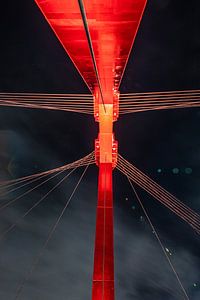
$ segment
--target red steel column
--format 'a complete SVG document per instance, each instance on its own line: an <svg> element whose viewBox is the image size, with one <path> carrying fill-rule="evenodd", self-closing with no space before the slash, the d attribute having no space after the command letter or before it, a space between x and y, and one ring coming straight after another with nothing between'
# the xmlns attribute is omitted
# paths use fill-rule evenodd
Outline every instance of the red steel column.
<svg viewBox="0 0 200 300"><path fill-rule="evenodd" d="M113 225L113 202L112 179L112 163L100 163L99 168L98 191L97 215L96 224L96 238L95 242L94 265L93 281L92 294L92 300L114 300L114 264Z"/></svg>

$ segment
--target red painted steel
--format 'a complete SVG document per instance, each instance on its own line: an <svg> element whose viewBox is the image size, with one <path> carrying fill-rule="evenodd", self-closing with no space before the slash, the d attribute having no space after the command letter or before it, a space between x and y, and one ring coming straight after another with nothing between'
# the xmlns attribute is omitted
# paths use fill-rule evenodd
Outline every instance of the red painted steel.
<svg viewBox="0 0 200 300"><path fill-rule="evenodd" d="M96 1L88 0L83 0L84 4L93 47L103 92L105 103L112 103L112 89L118 90L123 73L141 18L147 0L100 0ZM50 25L87 84L92 92L97 85L97 81L92 62L81 16L77 0L35 0Z"/></svg>
<svg viewBox="0 0 200 300"><path fill-rule="evenodd" d="M118 142L114 139L114 135L113 133L112 140L112 161L109 163L112 163L112 167L113 169L115 168L117 164L118 148ZM97 166L100 166L100 143L99 136L95 141L95 162ZM105 162L106 160L108 158L105 158Z"/></svg>
<svg viewBox="0 0 200 300"><path fill-rule="evenodd" d="M101 103L102 103L100 94L98 90L99 89L95 89L94 94L94 113L95 121L98 122L99 122L100 118L100 111ZM113 122L117 121L117 120L119 116L119 92L115 91L114 91L111 98L113 99L113 104L112 102L113 108L112 112L113 114ZM103 108L104 110L104 105ZM106 107L106 104L105 105Z"/></svg>
<svg viewBox="0 0 200 300"><path fill-rule="evenodd" d="M118 114L118 109L119 87L123 74L141 19L147 0L82 0L86 15L87 24L91 38L92 46L103 97L103 102L100 96L100 92L85 30L78 3L78 0L35 0L48 22L93 94L94 96L94 117L99 123L99 134L95 144L96 163L99 167L99 179L96 232L92 300L114 300L114 270L113 237L113 206L112 183L112 171L116 164L117 160L117 143L114 139L113 128L113 122L117 120Z"/></svg>
<svg viewBox="0 0 200 300"><path fill-rule="evenodd" d="M87 40L80 11L78 3L78 0L35 0L40 9L62 45L74 64L89 88L92 92L94 86L97 86L97 82Z"/></svg>
<svg viewBox="0 0 200 300"><path fill-rule="evenodd" d="M114 266L113 243L113 204L112 181L112 168L113 168L111 163L105 163L99 165L99 177L98 196L97 211L96 230L95 251L94 270L93 279L92 300L114 300Z"/></svg>

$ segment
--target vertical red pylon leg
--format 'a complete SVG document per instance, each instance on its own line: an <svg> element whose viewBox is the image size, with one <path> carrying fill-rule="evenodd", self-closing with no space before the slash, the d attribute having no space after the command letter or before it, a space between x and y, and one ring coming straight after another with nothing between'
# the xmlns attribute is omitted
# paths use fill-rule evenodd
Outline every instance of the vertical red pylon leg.
<svg viewBox="0 0 200 300"><path fill-rule="evenodd" d="M112 163L100 163L99 166L98 193L97 213L96 224L96 233L95 244L94 263L93 284L92 291L92 300L114 300L114 254L113 231L113 202L112 179Z"/></svg>

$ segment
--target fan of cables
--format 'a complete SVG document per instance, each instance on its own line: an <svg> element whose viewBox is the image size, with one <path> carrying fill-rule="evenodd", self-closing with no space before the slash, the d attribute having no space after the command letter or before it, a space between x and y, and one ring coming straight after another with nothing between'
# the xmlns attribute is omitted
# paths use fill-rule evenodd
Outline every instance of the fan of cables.
<svg viewBox="0 0 200 300"><path fill-rule="evenodd" d="M75 112L87 114L93 114L93 96L90 94L57 94L25 93L0 93L0 106L20 107L27 108L47 109L50 110L58 110L71 112Z"/></svg>
<svg viewBox="0 0 200 300"><path fill-rule="evenodd" d="M57 188L74 172L77 168L85 166L87 169L89 165L94 164L95 160L94 159L94 151L88 155L72 163L67 164L60 167L43 172L27 176L21 178L4 181L0 182L0 189L1 195L0 199L1 199L0 211L14 204L18 201L26 196L35 190L41 187L44 187L45 184L51 180L59 178L56 184L53 183L53 187L52 187L37 201L18 219L13 223L9 225L6 229L0 232L0 241L21 222L21 220L25 218L28 214L30 214L33 209L37 207ZM11 194L12 196L16 194L17 191L19 195L7 201L7 195ZM24 193L24 188L27 190Z"/></svg>
<svg viewBox="0 0 200 300"><path fill-rule="evenodd" d="M194 211L158 184L141 171L126 160L119 154L117 169L123 173L129 179L135 183L144 190L146 191L161 203L186 222L200 235L200 215Z"/></svg>
<svg viewBox="0 0 200 300"><path fill-rule="evenodd" d="M64 205L62 205L56 218L53 223L48 230L47 235L40 248L23 279L21 282L19 282L16 290L14 299L21 299L21 295L25 286L26 282L28 281L36 267L39 263L42 256L50 241L55 233L57 228L78 188L90 164L94 164L94 151L88 155L72 163L66 164L60 167L50 170L16 179L9 180L0 182L0 190L1 194L0 211L28 195L28 194L41 187L42 187L46 184L45 188L45 194L41 190L40 193L44 194L37 201L30 205L30 207L18 218L13 222L10 223L5 229L0 232L0 242L12 231L19 225L24 218L28 215L46 199L58 188L64 183L75 170L80 167L85 167L79 179L75 185L69 197L64 201ZM8 200L6 196L11 193L11 199L13 195L15 195L14 199ZM51 184L47 185L46 183L51 179ZM26 200L27 201L31 199L30 195ZM26 191L23 192L25 187ZM17 197L16 194L20 194ZM34 200L34 197L31 198Z"/></svg>
<svg viewBox="0 0 200 300"><path fill-rule="evenodd" d="M184 91L179 91L157 92L136 93L124 94L120 94L120 114L124 114L155 110L172 109L185 108L200 107L200 90L186 90Z"/></svg>
<svg viewBox="0 0 200 300"><path fill-rule="evenodd" d="M16 192L19 192L25 188L29 188L25 192L21 193L16 197L15 198L5 202L2 204L0 204L0 211L5 208L14 203L23 197L27 195L54 178L58 177L60 175L65 174L66 171L71 169L73 171L78 168L84 166L91 165L89 164L94 164L94 152L93 152L88 155L72 163L67 164L57 168L49 170L39 173L23 177L16 179L9 180L0 182L0 194L1 202L6 199L8 194L12 194Z"/></svg>
<svg viewBox="0 0 200 300"><path fill-rule="evenodd" d="M34 93L0 93L0 106L31 108L66 111L71 112L75 112L92 115L94 111L93 95L89 94L56 94ZM120 108L119 110L120 114L124 114L148 111L156 110L184 108L200 107L200 90L186 90L184 91L153 92L121 94L120 97Z"/></svg>

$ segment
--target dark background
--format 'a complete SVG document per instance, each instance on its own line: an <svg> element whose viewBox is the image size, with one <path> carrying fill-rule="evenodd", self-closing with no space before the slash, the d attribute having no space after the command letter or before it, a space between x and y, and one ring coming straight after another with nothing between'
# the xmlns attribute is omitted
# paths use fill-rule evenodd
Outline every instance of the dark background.
<svg viewBox="0 0 200 300"><path fill-rule="evenodd" d="M178 0L149 0L127 67L120 90L123 93L133 92L199 89L200 49L199 2ZM196 211L200 213L200 142L199 138L200 124L200 110L196 108L142 113L120 117L115 126L116 137L119 142L119 153ZM85 93L89 93L86 86L54 35L34 2L30 0L21 0L1 3L1 19L0 92L7 92ZM94 122L93 117L63 112L0 107L0 179L18 177L53 168L75 160L93 151L94 140L97 135L97 126ZM40 261L24 288L21 299L69 300L90 299L91 287L95 222L95 210L97 191L97 168L91 167L87 174ZM184 299L174 275L171 271L147 222L125 178L115 171L114 178L115 226L116 300L163 300ZM0 242L0 299L7 300L13 299L18 285L22 281L35 257L41 248L50 228L64 205L78 179L79 171L28 216ZM187 225L145 193L137 189L159 233L163 243L172 253L171 259L191 300L200 300L200 254L199 236ZM14 222L50 188L58 181L53 181L1 212L1 232ZM174 168L178 168L178 173L174 174ZM11 200L18 193L10 195ZM185 168L190 168L190 175Z"/></svg>

